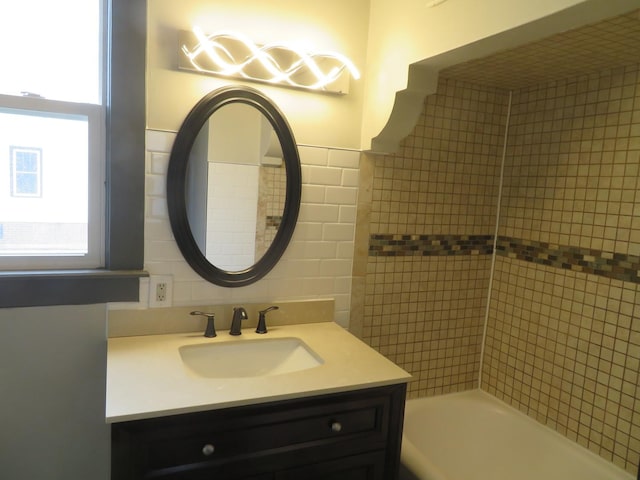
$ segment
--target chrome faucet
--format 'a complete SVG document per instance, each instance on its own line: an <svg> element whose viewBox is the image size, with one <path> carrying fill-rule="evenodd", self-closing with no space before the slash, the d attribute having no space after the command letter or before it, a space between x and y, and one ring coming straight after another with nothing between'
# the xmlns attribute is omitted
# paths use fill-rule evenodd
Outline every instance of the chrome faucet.
<svg viewBox="0 0 640 480"><path fill-rule="evenodd" d="M248 317L246 310L242 307L234 307L233 312L233 316L230 329L229 334L234 336L241 335L241 321L247 319Z"/></svg>

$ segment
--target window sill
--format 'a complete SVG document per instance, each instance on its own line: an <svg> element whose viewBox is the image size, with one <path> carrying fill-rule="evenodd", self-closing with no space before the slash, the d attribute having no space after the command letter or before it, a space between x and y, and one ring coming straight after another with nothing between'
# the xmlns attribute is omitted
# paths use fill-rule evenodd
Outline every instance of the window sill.
<svg viewBox="0 0 640 480"><path fill-rule="evenodd" d="M47 270L45 271L10 271L0 272L0 308L15 307L66 305L81 305L114 302L139 302L139 279L148 276L148 272L135 270Z"/></svg>

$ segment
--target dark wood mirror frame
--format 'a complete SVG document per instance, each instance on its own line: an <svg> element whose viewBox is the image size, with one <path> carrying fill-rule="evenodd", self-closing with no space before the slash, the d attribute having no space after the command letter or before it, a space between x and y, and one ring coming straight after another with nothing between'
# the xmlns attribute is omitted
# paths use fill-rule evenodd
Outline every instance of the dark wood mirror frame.
<svg viewBox="0 0 640 480"><path fill-rule="evenodd" d="M286 249L294 231L300 207L301 189L301 169L298 151L293 134L284 116L271 100L256 89L243 86L229 86L212 91L201 99L188 114L178 132L171 153L167 175L167 199L170 222L175 239L182 254L191 267L203 278L217 285L227 287L239 287L251 284L265 276L276 264ZM186 184L188 163L192 147L201 129L215 111L231 103L242 103L256 108L268 119L277 135L282 149L286 172L286 195L282 220L273 242L265 253L254 265L239 271L229 271L223 270L210 263L198 246L191 230L187 216L186 197Z"/></svg>

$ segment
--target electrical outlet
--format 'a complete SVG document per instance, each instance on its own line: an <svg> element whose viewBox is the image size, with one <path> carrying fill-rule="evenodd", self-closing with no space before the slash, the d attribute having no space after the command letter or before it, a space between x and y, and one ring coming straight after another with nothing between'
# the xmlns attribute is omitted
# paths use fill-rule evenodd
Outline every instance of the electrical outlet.
<svg viewBox="0 0 640 480"><path fill-rule="evenodd" d="M164 282L158 282L156 285L156 301L158 302L162 302L166 301L167 295L167 284Z"/></svg>
<svg viewBox="0 0 640 480"><path fill-rule="evenodd" d="M149 281L149 307L153 308L156 307L167 307L171 306L172 290L172 277L168 275L151 275Z"/></svg>

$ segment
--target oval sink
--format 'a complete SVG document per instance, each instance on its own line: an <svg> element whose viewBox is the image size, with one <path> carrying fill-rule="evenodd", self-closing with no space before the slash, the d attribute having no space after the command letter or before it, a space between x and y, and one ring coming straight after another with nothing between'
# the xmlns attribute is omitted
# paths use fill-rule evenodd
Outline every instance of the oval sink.
<svg viewBox="0 0 640 480"><path fill-rule="evenodd" d="M210 378L235 378L279 375L317 367L323 363L322 359L301 340L297 338L278 338L274 339L266 339L187 345L179 347L179 353L184 364L190 371L199 376Z"/></svg>

